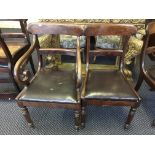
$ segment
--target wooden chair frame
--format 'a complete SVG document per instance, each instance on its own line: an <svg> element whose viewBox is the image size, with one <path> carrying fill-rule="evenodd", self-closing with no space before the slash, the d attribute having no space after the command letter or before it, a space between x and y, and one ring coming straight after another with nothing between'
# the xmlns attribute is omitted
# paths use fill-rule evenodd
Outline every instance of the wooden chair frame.
<svg viewBox="0 0 155 155"><path fill-rule="evenodd" d="M27 106L38 107L43 107L41 106L52 108L61 108L70 109L75 111L75 127L77 131L80 128L81 124L81 103L80 96L81 94L80 89L82 81L81 70L81 66L80 45L80 36L82 35L83 31L82 27L77 25L60 24L40 23L32 23L28 25L28 30L33 36L33 42L31 46L28 50L19 60L15 65L14 74L17 83L21 84L25 86L21 93L16 97L16 100L19 107L20 107L23 114L28 123L31 127L34 127L33 123L30 117L30 115L28 111ZM76 66L75 68L77 77L76 80L76 84L77 100L77 104L71 104L67 103L65 104L59 103L28 101L20 101L19 99L31 84L33 80L37 77L41 69L43 69L43 60L42 55L47 53L50 54L54 54L59 53L67 55L76 56ZM70 49L54 48L50 48L44 49L46 48L40 48L38 39L38 35L40 35L41 34L58 34L73 35L77 36L77 48L75 49ZM30 80L29 76L29 72L24 70L25 67L31 55L35 49L37 50L39 63L38 61L38 69L36 73L32 79Z"/></svg>
<svg viewBox="0 0 155 155"><path fill-rule="evenodd" d="M140 98L131 85L127 80L124 73L124 58L126 51L127 53L128 45L128 41L131 35L135 34L137 30L136 29L134 26L125 24L91 24L93 25L88 25L85 32L87 39L86 44L87 42L87 47L86 66L86 76L85 81L83 86L82 99L82 125L84 128L85 124L85 114L86 116L85 109L86 105L90 104L94 105L103 106L101 105L116 106L131 106L130 112L129 112L127 120L124 127L126 129L128 128L133 118L137 108L139 105ZM137 100L133 101L113 101L109 98L108 102L107 100L102 100L92 99L90 100L85 98L85 90L86 88L89 71L89 60L90 54L100 55L105 56L119 56L120 58L119 66L119 70L123 76L125 81L127 82L129 86L135 94L137 96ZM100 49L90 50L90 36L96 36L98 35L116 35L123 36L122 42L123 48L122 46L122 50L110 49Z"/></svg>

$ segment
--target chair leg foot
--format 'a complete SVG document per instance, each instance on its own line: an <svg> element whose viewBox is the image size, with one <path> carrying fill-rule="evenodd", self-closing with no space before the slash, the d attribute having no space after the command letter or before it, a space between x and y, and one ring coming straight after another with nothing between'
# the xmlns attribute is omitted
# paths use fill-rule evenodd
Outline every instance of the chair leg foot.
<svg viewBox="0 0 155 155"><path fill-rule="evenodd" d="M130 125L130 124L125 123L124 128L124 130L128 130Z"/></svg>
<svg viewBox="0 0 155 155"><path fill-rule="evenodd" d="M76 133L77 131L78 133L80 129L79 126L75 126Z"/></svg>
<svg viewBox="0 0 155 155"><path fill-rule="evenodd" d="M81 111L77 110L75 112L75 127L76 131L79 131L81 124Z"/></svg>
<svg viewBox="0 0 155 155"><path fill-rule="evenodd" d="M28 123L28 126L31 128L35 128L34 124L32 123Z"/></svg>
<svg viewBox="0 0 155 155"><path fill-rule="evenodd" d="M21 106L21 111L27 122L29 127L34 128L34 125L32 121L28 110L26 106L22 107Z"/></svg>
<svg viewBox="0 0 155 155"><path fill-rule="evenodd" d="M85 123L83 121L81 124L81 129L84 129L85 127Z"/></svg>
<svg viewBox="0 0 155 155"><path fill-rule="evenodd" d="M129 112L127 120L125 124L124 128L126 131L129 127L132 121L134 116L137 109L138 108L131 107L130 112Z"/></svg>

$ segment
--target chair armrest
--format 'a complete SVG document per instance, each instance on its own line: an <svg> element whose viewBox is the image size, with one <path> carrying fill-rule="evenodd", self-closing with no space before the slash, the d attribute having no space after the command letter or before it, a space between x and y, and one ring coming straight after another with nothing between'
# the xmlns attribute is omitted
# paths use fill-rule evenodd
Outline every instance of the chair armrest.
<svg viewBox="0 0 155 155"><path fill-rule="evenodd" d="M27 68L26 70L25 68L32 53L36 47L37 41L37 36L35 35L33 35L33 42L30 47L25 53L16 63L14 69L14 76L17 83L24 85L29 85L30 81L30 72Z"/></svg>

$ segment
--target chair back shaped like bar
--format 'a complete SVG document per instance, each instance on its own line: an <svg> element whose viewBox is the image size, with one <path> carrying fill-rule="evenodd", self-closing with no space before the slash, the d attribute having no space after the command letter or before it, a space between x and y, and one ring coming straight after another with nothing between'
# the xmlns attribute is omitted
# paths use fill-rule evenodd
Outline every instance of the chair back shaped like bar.
<svg viewBox="0 0 155 155"><path fill-rule="evenodd" d="M74 56L76 57L76 66L77 80L78 78L80 82L81 80L81 66L80 47L80 37L83 33L83 26L72 24L67 24L49 23L41 23L38 22L34 23L30 23L27 28L27 31L34 36L33 37L32 45L25 55L21 59L16 66L17 69L15 71L15 75L18 75L18 72L17 74L20 65L27 61L28 57L30 56L34 49L35 48L37 49L39 60L39 66L38 70L40 70L43 66L43 57L44 53L46 55L48 54L53 55L58 54ZM77 37L77 48L73 49L57 48L41 48L39 44L38 36L45 34L49 34L47 35L54 34L60 35L62 34L69 35L73 35ZM19 80L18 76L16 76L17 81L20 83L22 83L23 82Z"/></svg>
<svg viewBox="0 0 155 155"><path fill-rule="evenodd" d="M106 56L120 56L120 68L123 69L124 62L124 58L125 54L127 51L128 47L128 43L130 36L136 34L137 30L135 26L128 24L92 24L88 25L85 31L85 35L87 36L87 54L86 58L87 68L89 65L89 56L90 54ZM105 35L116 36L121 36L122 38L122 49L100 49L90 50L90 36L107 36Z"/></svg>
<svg viewBox="0 0 155 155"><path fill-rule="evenodd" d="M128 24L92 24L88 25L85 31L85 35L88 36L106 35L132 35L136 33L137 31L136 27L132 25Z"/></svg>
<svg viewBox="0 0 155 155"><path fill-rule="evenodd" d="M59 34L70 35L81 36L83 33L83 27L82 25L70 24L66 24L50 23L30 23L28 26L28 31L33 34Z"/></svg>

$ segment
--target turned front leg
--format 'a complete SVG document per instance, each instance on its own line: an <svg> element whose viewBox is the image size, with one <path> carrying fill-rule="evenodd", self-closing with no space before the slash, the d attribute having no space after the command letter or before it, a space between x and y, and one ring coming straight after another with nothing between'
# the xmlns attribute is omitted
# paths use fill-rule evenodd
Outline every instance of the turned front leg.
<svg viewBox="0 0 155 155"><path fill-rule="evenodd" d="M84 128L85 126L85 121L86 117L85 119L86 115L85 109L86 109L84 104L82 107L82 108L82 114L81 123L81 127Z"/></svg>
<svg viewBox="0 0 155 155"><path fill-rule="evenodd" d="M127 120L125 124L124 129L128 129L132 121L134 116L137 109L137 107L131 107L130 111L129 112Z"/></svg>
<svg viewBox="0 0 155 155"><path fill-rule="evenodd" d="M81 125L81 111L80 110L76 110L75 113L75 127L76 131L78 131Z"/></svg>
<svg viewBox="0 0 155 155"><path fill-rule="evenodd" d="M22 106L24 107L20 107L21 111L21 112L25 118L27 122L30 127L34 127L34 125L32 121L28 110L26 106Z"/></svg>

